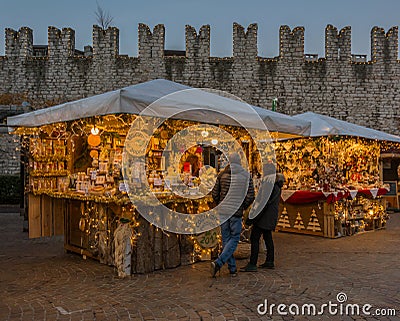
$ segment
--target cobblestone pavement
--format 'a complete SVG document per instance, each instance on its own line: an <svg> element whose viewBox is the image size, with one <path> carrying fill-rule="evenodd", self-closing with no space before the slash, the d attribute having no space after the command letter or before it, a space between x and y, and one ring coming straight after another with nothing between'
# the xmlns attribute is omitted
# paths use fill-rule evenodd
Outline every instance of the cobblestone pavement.
<svg viewBox="0 0 400 321"><path fill-rule="evenodd" d="M256 273L239 273L238 277L231 279L226 266L215 280L209 276L209 262L202 262L189 266L121 279L117 278L113 268L75 254L66 254L63 249L63 240L59 237L29 240L27 234L22 231L22 219L18 214L0 213L0 320L243 320L400 320L400 214L392 214L386 230L366 233L344 238L330 239L282 233L275 233L276 255L276 270L260 270ZM362 315L358 316L330 315L327 308L322 316L280 316L275 309L272 318L269 313L263 315L257 314L257 306L268 300L268 304L296 304L300 307L304 304L314 304L318 307L325 303L338 303L337 294L343 291L349 299L343 304L372 304L371 313L378 308L396 309L397 316L383 317ZM244 266L248 261L240 260L237 265ZM265 258L261 256L260 263Z"/></svg>

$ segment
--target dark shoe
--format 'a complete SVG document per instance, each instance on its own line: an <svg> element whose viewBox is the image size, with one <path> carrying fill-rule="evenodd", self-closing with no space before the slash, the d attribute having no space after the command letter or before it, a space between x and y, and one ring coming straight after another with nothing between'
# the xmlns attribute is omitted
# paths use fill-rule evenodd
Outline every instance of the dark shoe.
<svg viewBox="0 0 400 321"><path fill-rule="evenodd" d="M235 277L239 274L237 274L237 270L233 270L235 271L230 271L230 275L231 277Z"/></svg>
<svg viewBox="0 0 400 321"><path fill-rule="evenodd" d="M214 277L215 277L217 273L220 269L219 265L215 262L211 262L210 268L211 276Z"/></svg>
<svg viewBox="0 0 400 321"><path fill-rule="evenodd" d="M275 268L274 263L275 262L266 262L268 261L265 262L259 266L260 268L273 269Z"/></svg>
<svg viewBox="0 0 400 321"><path fill-rule="evenodd" d="M253 264L249 263L246 266L241 268L240 271L243 272L257 272L257 266Z"/></svg>

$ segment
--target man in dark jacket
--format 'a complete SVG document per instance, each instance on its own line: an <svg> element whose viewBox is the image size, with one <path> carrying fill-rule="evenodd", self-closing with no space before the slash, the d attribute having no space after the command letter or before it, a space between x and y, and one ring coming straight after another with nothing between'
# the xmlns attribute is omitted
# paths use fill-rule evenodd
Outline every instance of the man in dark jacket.
<svg viewBox="0 0 400 321"><path fill-rule="evenodd" d="M284 183L284 176L280 173L271 173L271 167L275 168L271 163L266 165L263 172L268 174L264 176L263 180L266 180L266 183L273 184L271 194L263 210L252 220L246 221L246 225L252 225L252 229L250 237L251 245L251 249L250 262L240 271L249 272L253 272L257 271L257 264L259 249L260 238L262 234L267 250L266 261L259 267L273 269L274 267L274 244L272 236L272 231L274 231L276 227L278 219L278 210L282 187Z"/></svg>
<svg viewBox="0 0 400 321"><path fill-rule="evenodd" d="M221 227L222 243L223 247L222 251L217 259L211 263L211 274L213 278L226 262L231 275L235 276L237 272L236 263L233 254L236 249L239 242L242 228L242 221L243 211L248 208L254 199L254 189L252 180L249 173L240 165L240 156L235 152L228 157L230 164L218 175L216 183L212 191L212 196L215 202L222 208L219 212L220 218L223 223Z"/></svg>

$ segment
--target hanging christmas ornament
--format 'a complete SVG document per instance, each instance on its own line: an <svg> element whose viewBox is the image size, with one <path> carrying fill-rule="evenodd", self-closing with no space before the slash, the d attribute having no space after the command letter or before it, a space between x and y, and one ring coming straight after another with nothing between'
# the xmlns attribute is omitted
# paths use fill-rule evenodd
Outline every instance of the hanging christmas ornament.
<svg viewBox="0 0 400 321"><path fill-rule="evenodd" d="M90 154L90 157L94 159L97 158L98 158L99 154L97 150L91 150L89 156Z"/></svg>
<svg viewBox="0 0 400 321"><path fill-rule="evenodd" d="M292 143L290 141L286 141L288 142L285 142L282 144L284 148L288 151L290 151L292 147Z"/></svg>
<svg viewBox="0 0 400 321"><path fill-rule="evenodd" d="M100 136L91 134L88 137L88 144L91 146L95 147L100 145L101 141L101 140Z"/></svg>

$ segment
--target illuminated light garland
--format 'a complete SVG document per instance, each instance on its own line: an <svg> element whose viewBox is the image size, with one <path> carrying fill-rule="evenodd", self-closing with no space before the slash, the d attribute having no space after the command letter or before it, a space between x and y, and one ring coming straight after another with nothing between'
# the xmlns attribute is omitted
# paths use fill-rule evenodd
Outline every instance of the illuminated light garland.
<svg viewBox="0 0 400 321"><path fill-rule="evenodd" d="M37 137L41 135L47 135L53 133L56 128L60 129L65 128L65 130L79 136L86 136L90 131L94 118L97 126L108 130L117 135L124 135L129 127L130 123L137 116L131 115L114 115L108 116L86 118L66 123L55 124L50 126L43 126L32 131L31 129L19 129L20 133ZM75 199L88 202L93 202L96 204L114 204L122 206L128 205L130 201L126 195L112 196L86 195L70 192L59 192L49 189L45 189L40 191L33 191L33 195L40 195L45 194L56 198ZM163 203L171 203L171 207L181 204L185 204L184 210L188 213L193 213L195 203L177 199L172 195L159 195ZM164 124L166 130L172 135L176 132L194 123L186 121L166 121ZM246 130L232 126L221 126L238 138L246 138ZM91 228L85 231L93 230L89 235L96 234L96 225L99 221L90 219L88 223ZM47 176L42 172L31 172L37 175ZM45 161L46 159L39 155L37 160ZM294 140L291 144L303 146ZM137 227L135 221L131 219L133 227ZM375 141L373 144L374 150L378 145ZM134 237L139 237L141 233L137 233ZM50 155L49 161L53 160ZM140 194L137 198L140 199ZM74 148L72 143L72 150ZM196 253L200 250L198 248ZM308 142L307 138L305 141Z"/></svg>
<svg viewBox="0 0 400 321"><path fill-rule="evenodd" d="M39 136L50 135L54 132L72 131L72 136L61 134L61 136L69 136L65 139L58 139L55 141L64 141L63 146L66 146L66 139L70 139L75 136L86 136L90 131L91 125L93 122L93 117L77 120L66 123L58 123L51 125L42 126L33 130L29 128L19 128L14 132L19 134L38 138ZM43 181L40 190L30 190L35 195L40 195L45 194L57 198L75 199L83 201L93 201L99 203L108 203L125 204L129 201L127 197L106 196L88 193L87 195L70 191L62 192L57 190L54 183L51 189L46 187L45 181ZM121 114L99 117L95 117L95 121L98 127L113 131L124 136L132 121L137 116ZM41 151L43 143L32 143L31 148L31 159L38 162L43 162L46 168L48 162L52 168L57 168L50 162L66 162L71 160L71 154L65 155L65 149L63 154ZM30 171L31 177L38 178L65 176L70 173L66 170L50 170L38 169ZM185 204L185 212L193 212L193 202L188 203L183 199L177 199L171 194L166 193L157 195L162 203ZM165 126L171 134L195 123L187 121L166 121ZM226 126L227 130L239 137L246 137L245 133L242 129L231 126ZM73 139L69 147L72 151L75 149ZM55 145L49 148L56 148L57 145ZM206 198L208 203L212 200ZM22 147L27 148L27 143ZM200 201L200 208L203 206ZM138 195L138 200L140 199L140 195Z"/></svg>
<svg viewBox="0 0 400 321"><path fill-rule="evenodd" d="M378 197L375 199L369 199L361 195L357 195L357 197L353 199L343 199L334 203L334 213L335 221L341 225L338 229L339 236L350 235L368 230L373 230L377 228L383 228L386 223L387 215L385 208L382 204L382 197Z"/></svg>

